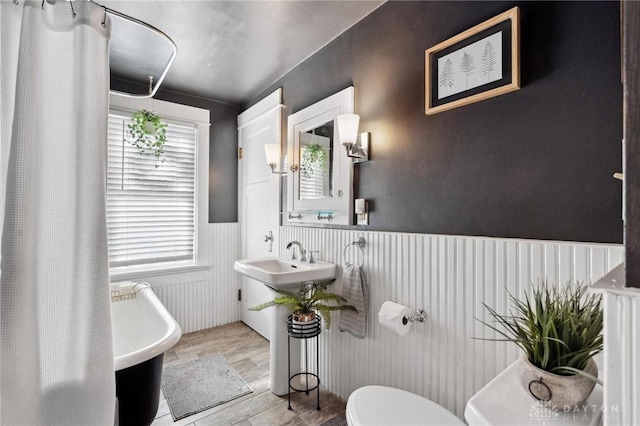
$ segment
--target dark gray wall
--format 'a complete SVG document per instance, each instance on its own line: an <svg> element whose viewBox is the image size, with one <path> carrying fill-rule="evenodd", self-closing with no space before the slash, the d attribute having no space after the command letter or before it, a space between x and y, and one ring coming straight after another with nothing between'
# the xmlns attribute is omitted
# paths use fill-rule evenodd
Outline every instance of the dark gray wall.
<svg viewBox="0 0 640 426"><path fill-rule="evenodd" d="M282 87L288 113L295 112L352 84L356 90L356 112L361 115L361 131L372 132L372 161L356 166L356 195L371 200L370 229L408 232L622 243L621 184L610 176L621 169L622 95L620 76L619 4L615 2L388 2L243 106L247 108L278 87ZM521 7L522 88L518 91L428 117L424 113L424 50L516 5Z"/></svg>
<svg viewBox="0 0 640 426"><path fill-rule="evenodd" d="M197 97L160 89L155 96L156 99L192 106L209 110L211 123L210 131L209 162L209 223L237 222L237 116L240 110L238 106L231 105ZM111 79L111 89L127 92L137 85L122 80Z"/></svg>
<svg viewBox="0 0 640 426"><path fill-rule="evenodd" d="M626 162L625 169L626 200L625 259L625 280L628 287L640 288L640 53L638 49L640 42L640 3L629 1L624 4L624 17L625 33L624 52L625 86L624 95L626 108L625 121L625 141L626 149L625 158Z"/></svg>

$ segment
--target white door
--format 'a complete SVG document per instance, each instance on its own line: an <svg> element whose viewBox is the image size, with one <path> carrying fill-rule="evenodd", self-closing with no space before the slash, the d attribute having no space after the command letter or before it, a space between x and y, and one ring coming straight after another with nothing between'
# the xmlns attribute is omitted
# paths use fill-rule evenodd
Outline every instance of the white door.
<svg viewBox="0 0 640 426"><path fill-rule="evenodd" d="M266 161L264 145L270 143L281 143L281 128L282 118L281 89L278 90L238 116L239 146L243 157L239 161L239 191L240 255L242 259L278 256L278 246L280 198L280 175L272 173ZM270 340L270 325L273 315L273 307L260 311L249 311L248 308L273 299L276 294L258 281L242 276L241 281L242 298L241 305L241 320L266 338ZM271 233L273 241L264 241Z"/></svg>

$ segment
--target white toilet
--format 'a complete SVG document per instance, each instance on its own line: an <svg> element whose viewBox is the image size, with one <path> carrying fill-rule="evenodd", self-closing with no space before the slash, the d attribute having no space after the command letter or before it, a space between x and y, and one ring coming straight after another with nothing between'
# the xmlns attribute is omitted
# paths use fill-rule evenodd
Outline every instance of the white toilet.
<svg viewBox="0 0 640 426"><path fill-rule="evenodd" d="M551 411L536 410L533 399L524 391L517 378L517 363L513 363L473 396L467 403L464 416L470 426L505 426L520 425L541 426L545 424L556 426L594 426L602 424L602 412L603 390L598 385L584 404L576 409ZM399 389L383 386L365 386L356 390L349 396L346 409L346 421L351 426L407 426L411 425L434 426L465 425L463 421L441 406L432 401L415 394Z"/></svg>
<svg viewBox="0 0 640 426"><path fill-rule="evenodd" d="M348 397L346 412L346 419L349 426L387 426L398 425L407 426L411 425L432 426L454 426L465 425L464 422L443 407L430 400L409 392L400 389L389 387L372 385L359 388Z"/></svg>

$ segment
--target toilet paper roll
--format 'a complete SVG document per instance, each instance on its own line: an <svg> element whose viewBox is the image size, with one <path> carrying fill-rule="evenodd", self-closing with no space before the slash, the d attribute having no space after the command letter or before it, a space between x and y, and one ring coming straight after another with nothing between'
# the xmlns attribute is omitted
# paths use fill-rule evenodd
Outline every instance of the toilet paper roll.
<svg viewBox="0 0 640 426"><path fill-rule="evenodd" d="M379 320L379 324L393 331L402 336L408 332L411 326L411 322L407 321L403 321L404 316L408 318L412 313L412 310L406 306L398 304L392 301L385 301L382 305L378 314Z"/></svg>

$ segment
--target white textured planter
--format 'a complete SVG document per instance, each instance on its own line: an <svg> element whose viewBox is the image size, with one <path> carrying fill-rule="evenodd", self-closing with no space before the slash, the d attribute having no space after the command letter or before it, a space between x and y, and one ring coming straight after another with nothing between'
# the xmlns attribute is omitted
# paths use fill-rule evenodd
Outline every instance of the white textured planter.
<svg viewBox="0 0 640 426"><path fill-rule="evenodd" d="M538 400L550 407L555 406L559 409L563 409L566 405L572 407L583 403L590 395L595 385L594 381L580 375L564 376L551 373L543 370L535 366L529 361L527 356L523 355L519 360L518 371L518 377L520 382L526 393L536 400ZM597 378L598 371L596 363L591 358L583 371Z"/></svg>

